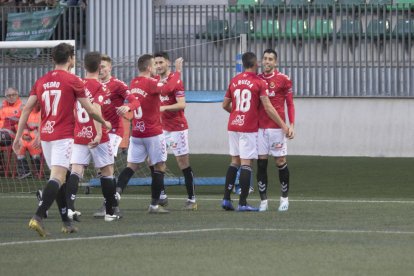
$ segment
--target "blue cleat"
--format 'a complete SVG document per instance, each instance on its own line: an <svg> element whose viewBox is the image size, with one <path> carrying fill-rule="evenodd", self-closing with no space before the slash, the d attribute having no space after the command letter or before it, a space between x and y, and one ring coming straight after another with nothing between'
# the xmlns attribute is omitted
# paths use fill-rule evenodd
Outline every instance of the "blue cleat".
<svg viewBox="0 0 414 276"><path fill-rule="evenodd" d="M258 212L259 210L259 208L256 208L251 206L247 204L248 205L238 205L238 207L237 211L242 212Z"/></svg>
<svg viewBox="0 0 414 276"><path fill-rule="evenodd" d="M222 203L221 205L224 210L229 211L234 211L234 208L232 204L232 201L230 200L223 199Z"/></svg>

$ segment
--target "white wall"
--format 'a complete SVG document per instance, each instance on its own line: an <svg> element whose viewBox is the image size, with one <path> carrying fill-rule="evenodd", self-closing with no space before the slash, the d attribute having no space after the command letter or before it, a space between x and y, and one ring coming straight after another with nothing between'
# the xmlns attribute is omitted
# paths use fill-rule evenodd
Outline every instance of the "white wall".
<svg viewBox="0 0 414 276"><path fill-rule="evenodd" d="M295 100L296 110L296 138L289 142L288 149L290 155L352 156L393 157L414 157L414 99L342 99L322 98L318 99L298 98ZM190 149L192 153L228 154L228 142L226 130L228 115L221 107L221 103L187 103L186 114L190 128L189 136L190 142Z"/></svg>

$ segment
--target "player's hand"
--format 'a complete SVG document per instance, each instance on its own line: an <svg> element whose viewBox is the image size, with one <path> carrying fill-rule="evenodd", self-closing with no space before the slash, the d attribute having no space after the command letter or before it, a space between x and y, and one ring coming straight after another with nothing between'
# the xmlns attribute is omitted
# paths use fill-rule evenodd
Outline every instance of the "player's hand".
<svg viewBox="0 0 414 276"><path fill-rule="evenodd" d="M40 135L38 132L35 136L33 143L33 147L37 149L41 149L41 144Z"/></svg>
<svg viewBox="0 0 414 276"><path fill-rule="evenodd" d="M15 138L13 142L13 143L12 147L14 152L17 154L19 153L22 146L22 143L20 138Z"/></svg>
<svg viewBox="0 0 414 276"><path fill-rule="evenodd" d="M175 61L175 70L176 72L180 72L182 71L183 63L184 60L181 56L179 59L178 57Z"/></svg>
<svg viewBox="0 0 414 276"><path fill-rule="evenodd" d="M117 107L116 108L116 113L118 116L122 116L131 110L130 109L128 106L124 105L123 106Z"/></svg>
<svg viewBox="0 0 414 276"><path fill-rule="evenodd" d="M295 135L295 132L293 127L291 126L290 126L287 134L287 138L289 139L293 139Z"/></svg>
<svg viewBox="0 0 414 276"><path fill-rule="evenodd" d="M88 143L88 147L90 148L94 148L99 145L100 141L102 136L100 135L96 135L94 139L90 140L92 141Z"/></svg>
<svg viewBox="0 0 414 276"><path fill-rule="evenodd" d="M165 106L160 106L160 112L164 112L166 110Z"/></svg>
<svg viewBox="0 0 414 276"><path fill-rule="evenodd" d="M289 129L286 124L283 124L283 126L281 128L283 132L286 136L287 138L289 134Z"/></svg>
<svg viewBox="0 0 414 276"><path fill-rule="evenodd" d="M105 124L104 125L106 129L106 133L107 132L111 131L112 127L111 123L109 121L105 121Z"/></svg>

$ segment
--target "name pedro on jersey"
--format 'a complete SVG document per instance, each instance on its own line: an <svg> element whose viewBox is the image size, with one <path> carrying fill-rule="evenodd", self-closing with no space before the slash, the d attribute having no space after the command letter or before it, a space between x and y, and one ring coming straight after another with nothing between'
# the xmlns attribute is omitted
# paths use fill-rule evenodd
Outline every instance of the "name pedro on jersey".
<svg viewBox="0 0 414 276"><path fill-rule="evenodd" d="M44 84L43 85L44 89L55 88L59 88L60 86L60 82L54 81L52 82L48 82Z"/></svg>
<svg viewBox="0 0 414 276"><path fill-rule="evenodd" d="M250 88L254 87L253 86L253 85L249 80L241 79L243 80L238 80L237 83L233 83L233 87L236 87L240 85L246 85Z"/></svg>

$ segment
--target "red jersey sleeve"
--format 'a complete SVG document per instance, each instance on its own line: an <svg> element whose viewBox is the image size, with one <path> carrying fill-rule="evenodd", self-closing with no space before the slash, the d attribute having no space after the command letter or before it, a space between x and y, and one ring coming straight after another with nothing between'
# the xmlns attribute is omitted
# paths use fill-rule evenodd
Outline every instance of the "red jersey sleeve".
<svg viewBox="0 0 414 276"><path fill-rule="evenodd" d="M72 84L71 82L72 87L75 92L76 99L77 98L84 98L86 97L85 90L85 86L81 78L75 76L74 78L73 76Z"/></svg>
<svg viewBox="0 0 414 276"><path fill-rule="evenodd" d="M183 84L182 80L178 80L175 90L175 97L177 98L181 97L185 97L184 85Z"/></svg>
<svg viewBox="0 0 414 276"><path fill-rule="evenodd" d="M294 124L295 122L295 109L294 105L293 98L292 81L289 79L287 79L285 87L286 91L286 103L288 116L290 124Z"/></svg>
<svg viewBox="0 0 414 276"><path fill-rule="evenodd" d="M179 72L174 72L171 76L171 78L166 82L168 83L157 83L156 89L156 93L162 94L167 93L168 93L174 89L179 81L181 81L181 73Z"/></svg>
<svg viewBox="0 0 414 276"><path fill-rule="evenodd" d="M130 93L129 87L124 83L122 82L120 82L119 92L121 97L128 102L127 106L129 107L131 111L137 110L140 107L140 103L138 99Z"/></svg>

